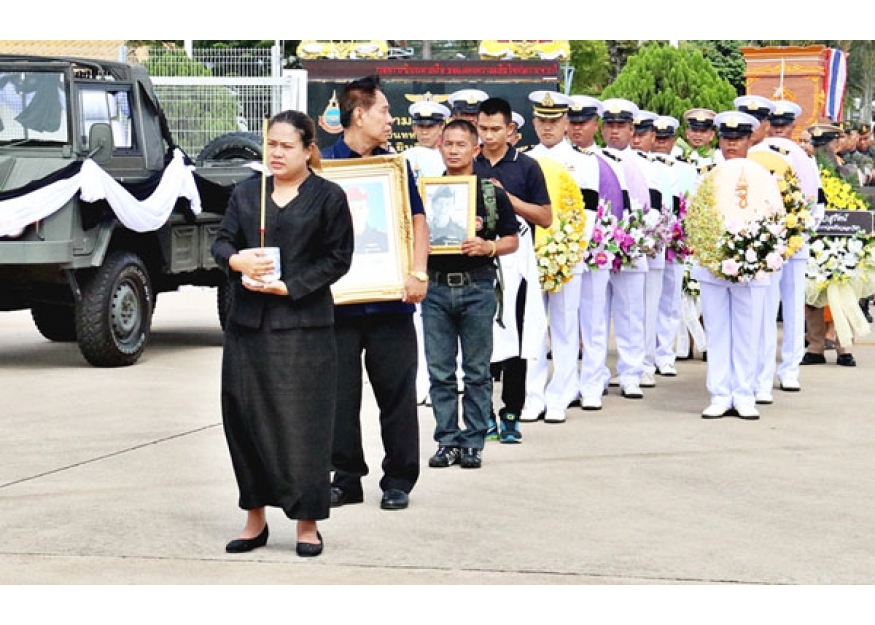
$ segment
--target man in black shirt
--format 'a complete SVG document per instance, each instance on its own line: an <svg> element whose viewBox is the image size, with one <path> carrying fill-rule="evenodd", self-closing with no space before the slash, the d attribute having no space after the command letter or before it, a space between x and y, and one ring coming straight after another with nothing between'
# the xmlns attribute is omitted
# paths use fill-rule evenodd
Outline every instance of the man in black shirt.
<svg viewBox="0 0 875 625"><path fill-rule="evenodd" d="M333 507L363 502L362 478L369 470L364 456L360 418L363 378L362 363L364 359L367 376L380 410L379 419L384 450L381 509L392 510L407 509L410 493L419 477L419 436L415 381L417 365L417 341L413 321L415 307L426 295L428 277L426 273L429 234L421 200L408 164L408 192L413 225L413 267L404 284L402 300L335 305L335 336L338 355L338 393L335 417L332 463L334 470L330 503ZM346 159L389 154L384 147L390 139L393 118L389 111L389 103L376 77L368 77L347 83L340 97L341 122L345 131L336 143L322 151L322 158Z"/></svg>
<svg viewBox="0 0 875 625"><path fill-rule="evenodd" d="M474 170L477 175L491 180L506 192L521 225L520 247L534 245L534 226L549 227L553 219L551 202L543 172L537 162L519 151L508 143L508 137L514 127L510 104L502 98L489 98L481 103L478 115L477 128L482 144L481 151L474 161ZM502 361L502 400L505 405L499 412L502 442L520 442L519 416L522 411L526 394L526 360L518 355ZM516 322L520 343L517 354L523 352L523 315L528 288L529 296L541 298L540 284L530 284L522 278L516 298ZM525 267L520 267L526 257L522 255L515 267L523 274ZM498 438L496 433L486 439Z"/></svg>
<svg viewBox="0 0 875 625"><path fill-rule="evenodd" d="M463 468L479 468L491 411L492 381L489 367L493 344L493 324L496 308L496 257L516 251L518 244L518 224L510 201L504 191L490 182L477 177L476 234L461 241L461 254L432 254L428 259L429 290L422 306L425 349L430 381L430 392L436 423L434 438L440 447L428 463L432 467L448 467L460 461ZM444 129L441 149L448 177L474 175L473 160L479 151L477 129L467 120L453 120ZM465 429L460 430L456 372L457 371L457 345L461 345L464 377L463 414Z"/></svg>

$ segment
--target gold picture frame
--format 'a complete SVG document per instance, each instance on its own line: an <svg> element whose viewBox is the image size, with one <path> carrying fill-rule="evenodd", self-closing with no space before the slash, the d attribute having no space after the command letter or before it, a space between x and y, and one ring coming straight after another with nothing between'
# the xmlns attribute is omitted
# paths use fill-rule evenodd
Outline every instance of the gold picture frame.
<svg viewBox="0 0 875 625"><path fill-rule="evenodd" d="M355 245L350 271L331 287L335 305L400 300L404 293L404 283L412 268L413 248L413 234L406 161L400 154L351 159L326 159L322 161L320 175L340 185L347 194L355 233Z"/></svg>
<svg viewBox="0 0 875 625"><path fill-rule="evenodd" d="M419 189L423 202L430 233L430 254L460 254L462 240L475 236L476 230L476 191L477 179L475 175L465 176L425 177L419 179Z"/></svg>

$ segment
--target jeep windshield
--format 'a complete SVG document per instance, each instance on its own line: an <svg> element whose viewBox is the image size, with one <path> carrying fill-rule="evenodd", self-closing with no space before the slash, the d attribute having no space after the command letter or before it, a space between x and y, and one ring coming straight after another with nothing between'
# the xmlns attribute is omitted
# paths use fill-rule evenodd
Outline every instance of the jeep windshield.
<svg viewBox="0 0 875 625"><path fill-rule="evenodd" d="M69 142L69 131L67 117L68 106L65 73L58 71L7 71L0 67L0 147L16 145L44 145L65 144Z"/></svg>

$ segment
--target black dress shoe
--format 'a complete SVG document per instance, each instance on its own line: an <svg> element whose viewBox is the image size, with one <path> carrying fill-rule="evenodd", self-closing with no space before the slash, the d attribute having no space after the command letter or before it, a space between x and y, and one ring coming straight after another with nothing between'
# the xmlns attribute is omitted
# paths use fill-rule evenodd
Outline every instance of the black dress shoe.
<svg viewBox="0 0 875 625"><path fill-rule="evenodd" d="M253 538L247 539L238 538L231 541L226 545L226 552L231 553L245 553L266 545L269 532L267 524L266 523L264 528L259 535Z"/></svg>
<svg viewBox="0 0 875 625"><path fill-rule="evenodd" d="M352 493L340 487L331 487L330 503L330 507L338 507L349 504L363 503L363 493Z"/></svg>
<svg viewBox="0 0 875 625"><path fill-rule="evenodd" d="M409 497L407 493L399 489L387 489L383 494L380 507L385 510L398 510L407 508L409 503Z"/></svg>
<svg viewBox="0 0 875 625"><path fill-rule="evenodd" d="M854 367L856 366L856 362L852 354L845 353L847 354L841 354L837 356L836 364L843 366Z"/></svg>
<svg viewBox="0 0 875 625"><path fill-rule="evenodd" d="M809 352L805 352L805 353L799 365L804 365L825 364L826 362L826 357L822 354L817 354Z"/></svg>
<svg viewBox="0 0 875 625"><path fill-rule="evenodd" d="M320 532L317 531L317 536L319 540L319 543L309 543L297 542L296 547L296 552L299 557L313 557L318 556L323 552L324 543Z"/></svg>

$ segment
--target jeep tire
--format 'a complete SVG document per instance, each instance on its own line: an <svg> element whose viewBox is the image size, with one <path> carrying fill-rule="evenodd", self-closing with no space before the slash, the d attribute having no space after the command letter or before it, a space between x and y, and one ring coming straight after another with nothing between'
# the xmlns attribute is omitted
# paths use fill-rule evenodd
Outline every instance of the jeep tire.
<svg viewBox="0 0 875 625"><path fill-rule="evenodd" d="M31 314L34 322L41 335L49 340L59 342L75 342L77 337L76 332L75 310L72 305L39 303L34 305L31 309Z"/></svg>
<svg viewBox="0 0 875 625"><path fill-rule="evenodd" d="M210 162L231 162L236 161L245 162L261 162L263 155L262 139L260 135L248 132L232 132L217 137L205 145L196 158L196 166L202 166Z"/></svg>
<svg viewBox="0 0 875 625"><path fill-rule="evenodd" d="M134 253L116 250L107 256L103 265L82 285L82 298L76 309L76 328L80 351L90 364L100 367L116 367L134 364L142 354L149 336L154 296L147 270L142 260Z"/></svg>

